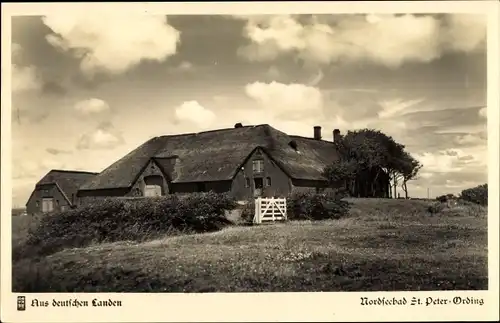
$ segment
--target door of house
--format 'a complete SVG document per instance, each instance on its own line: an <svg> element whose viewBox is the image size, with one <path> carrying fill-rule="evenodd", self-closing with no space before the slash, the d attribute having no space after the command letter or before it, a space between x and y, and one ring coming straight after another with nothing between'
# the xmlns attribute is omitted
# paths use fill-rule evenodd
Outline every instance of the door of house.
<svg viewBox="0 0 500 323"><path fill-rule="evenodd" d="M261 197L263 192L263 179L261 178L254 178L254 197Z"/></svg>
<svg viewBox="0 0 500 323"><path fill-rule="evenodd" d="M144 196L148 197L152 197L161 196L161 186L157 185L145 185L144 192Z"/></svg>
<svg viewBox="0 0 500 323"><path fill-rule="evenodd" d="M42 201L42 212L45 213L52 212L54 208L54 202L53 198L43 198Z"/></svg>

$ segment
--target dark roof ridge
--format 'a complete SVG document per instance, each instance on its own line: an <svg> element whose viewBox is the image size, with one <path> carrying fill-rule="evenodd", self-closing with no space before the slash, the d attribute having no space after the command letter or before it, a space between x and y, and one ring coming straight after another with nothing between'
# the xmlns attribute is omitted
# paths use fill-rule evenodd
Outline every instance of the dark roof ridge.
<svg viewBox="0 0 500 323"><path fill-rule="evenodd" d="M163 156L159 156L155 155L150 158L152 159L174 159L179 158L179 156L174 154L174 155Z"/></svg>
<svg viewBox="0 0 500 323"><path fill-rule="evenodd" d="M85 171L75 170L71 170L57 169L53 169L48 172L55 172L72 173L76 173L89 174L93 174L95 175L100 173L96 172Z"/></svg>

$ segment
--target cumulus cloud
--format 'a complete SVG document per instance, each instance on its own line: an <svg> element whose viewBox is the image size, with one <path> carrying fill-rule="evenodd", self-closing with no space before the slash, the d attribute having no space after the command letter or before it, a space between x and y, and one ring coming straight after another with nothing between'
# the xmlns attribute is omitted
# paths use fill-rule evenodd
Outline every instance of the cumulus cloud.
<svg viewBox="0 0 500 323"><path fill-rule="evenodd" d="M23 66L13 63L11 73L12 73L11 86L12 92L19 92L39 89L41 86L41 82L37 71L34 66ZM13 43L11 48L12 54L12 59L14 63L22 53L22 48L19 44Z"/></svg>
<svg viewBox="0 0 500 323"><path fill-rule="evenodd" d="M79 139L76 146L78 150L87 149L99 150L104 149L112 149L123 144L125 142L122 133L115 128L111 122L102 122L96 129L91 132L82 135Z"/></svg>
<svg viewBox="0 0 500 323"><path fill-rule="evenodd" d="M268 113L276 116L280 116L288 118L294 118L306 115L313 115L317 117L322 114L323 104L323 97L321 91L314 87L301 84L285 84L272 81L271 83L257 82L251 83L246 85L245 90L246 95L258 103L260 107L265 109Z"/></svg>
<svg viewBox="0 0 500 323"><path fill-rule="evenodd" d="M415 156L423 165L422 172L433 173L455 173L465 171L469 171L473 169L484 169L487 164L487 149L482 147L477 147L469 149L447 149L439 151L435 153L427 152L414 154Z"/></svg>
<svg viewBox="0 0 500 323"><path fill-rule="evenodd" d="M463 51L467 52L475 50L484 43L486 32L486 16L463 14L457 15L451 14L439 18L435 16L418 16L407 14L405 15L335 15L335 23L313 19L308 22L299 21L299 17L287 15L275 16L239 16L234 18L246 20L244 35L251 43L239 49L239 54L253 61L261 61L272 60L283 54L292 54L306 61L326 64L338 61L369 61L392 67L397 67L406 62L429 62L440 57L443 53L453 51Z"/></svg>
<svg viewBox="0 0 500 323"><path fill-rule="evenodd" d="M342 131L370 128L380 129L399 140L408 129L409 125L403 120L392 118L402 113L408 108L418 104L423 99L408 100L396 99L389 101L383 101L386 114L382 113L383 118L379 117L376 112L371 115L366 114L362 115L352 114L353 106L337 103L330 100L326 104L324 93L316 87L297 83L287 84L276 82L255 82L246 85L245 90L246 95L256 103L255 108L251 113L251 117L243 117L250 122L271 123L286 132L310 136L314 125L322 125L327 131L322 135L326 138L331 138L333 128L338 128ZM377 103L371 108L378 109L383 105ZM354 104L358 104L359 94ZM371 101L377 102L373 97ZM320 78L319 74L316 79Z"/></svg>
<svg viewBox="0 0 500 323"><path fill-rule="evenodd" d="M478 47L485 39L487 26L487 20L485 15L473 14L450 14L443 17L443 25L441 29L441 36L440 40L443 45L444 49L467 52L472 51Z"/></svg>
<svg viewBox="0 0 500 323"><path fill-rule="evenodd" d="M108 103L100 99L96 98L91 98L89 99L83 100L78 102L74 105L74 109L79 112L85 115L102 113L110 111L110 107Z"/></svg>
<svg viewBox="0 0 500 323"><path fill-rule="evenodd" d="M457 136L454 141L457 144L461 146L486 146L487 142L487 133L485 130L484 132L474 133L469 133Z"/></svg>
<svg viewBox="0 0 500 323"><path fill-rule="evenodd" d="M81 69L91 75L97 71L103 71L111 73L122 73L144 60L157 61L163 61L176 53L178 44L180 40L180 32L168 24L165 16L157 15L146 15L121 13L107 14L80 12L74 12L43 17L44 24L54 32L46 37L47 41L53 46L70 53L81 60Z"/></svg>
<svg viewBox="0 0 500 323"><path fill-rule="evenodd" d="M187 101L175 108L175 115L178 121L191 123L201 128L205 128L211 125L215 121L216 117L215 113L209 109L204 107L196 101Z"/></svg>

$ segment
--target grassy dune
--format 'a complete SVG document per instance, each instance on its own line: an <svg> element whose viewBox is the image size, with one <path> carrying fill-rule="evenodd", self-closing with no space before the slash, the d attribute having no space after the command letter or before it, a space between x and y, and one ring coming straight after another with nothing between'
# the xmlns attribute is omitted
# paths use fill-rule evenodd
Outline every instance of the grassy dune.
<svg viewBox="0 0 500 323"><path fill-rule="evenodd" d="M13 264L13 289L17 292L189 292L330 291L449 290L462 290L487 289L487 221L484 208L468 206L431 216L427 211L428 201L368 200L353 200L354 205L349 218L315 222L292 222L251 227L230 227L218 232L171 237L140 243L122 242L94 245L86 248L69 249L38 259L23 259Z"/></svg>

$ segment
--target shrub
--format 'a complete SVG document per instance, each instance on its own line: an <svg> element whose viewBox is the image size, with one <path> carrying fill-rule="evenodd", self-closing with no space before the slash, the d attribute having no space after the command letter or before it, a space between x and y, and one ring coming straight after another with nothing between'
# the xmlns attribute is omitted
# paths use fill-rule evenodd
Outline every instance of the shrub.
<svg viewBox="0 0 500 323"><path fill-rule="evenodd" d="M454 199L456 199L457 198L453 195L455 194L445 194L447 195L443 195L436 197L436 200L442 203L444 203Z"/></svg>
<svg viewBox="0 0 500 323"><path fill-rule="evenodd" d="M466 201L485 206L488 205L488 184L482 184L484 185L475 186L477 187L467 189L462 191L461 194L460 198Z"/></svg>
<svg viewBox="0 0 500 323"><path fill-rule="evenodd" d="M436 197L436 199L438 202L445 203L447 201L447 197L446 195L443 195Z"/></svg>
<svg viewBox="0 0 500 323"><path fill-rule="evenodd" d="M342 195L336 195L332 193L321 193L299 192L293 194L287 198L287 202L288 218L291 220L310 220L337 219L345 216L349 213L350 206L348 202L341 200Z"/></svg>
<svg viewBox="0 0 500 323"><path fill-rule="evenodd" d="M225 216L225 212L236 207L235 201L224 194L210 193L192 193L184 197L173 195L163 197L132 199L110 198L78 208L44 217L37 228L29 233L26 243L12 255L18 258L50 254L65 248L82 247L92 243L130 240L139 241L158 237L167 233L172 234L188 231L195 232L204 232L218 230L231 223Z"/></svg>
<svg viewBox="0 0 500 323"><path fill-rule="evenodd" d="M446 208L446 204L438 201L433 203L428 206L428 212L432 214L436 214L440 213Z"/></svg>
<svg viewBox="0 0 500 323"><path fill-rule="evenodd" d="M254 218L255 212L255 201L256 200L252 199L248 201L247 202L242 208L241 214L240 216L241 220L245 223L252 223Z"/></svg>

